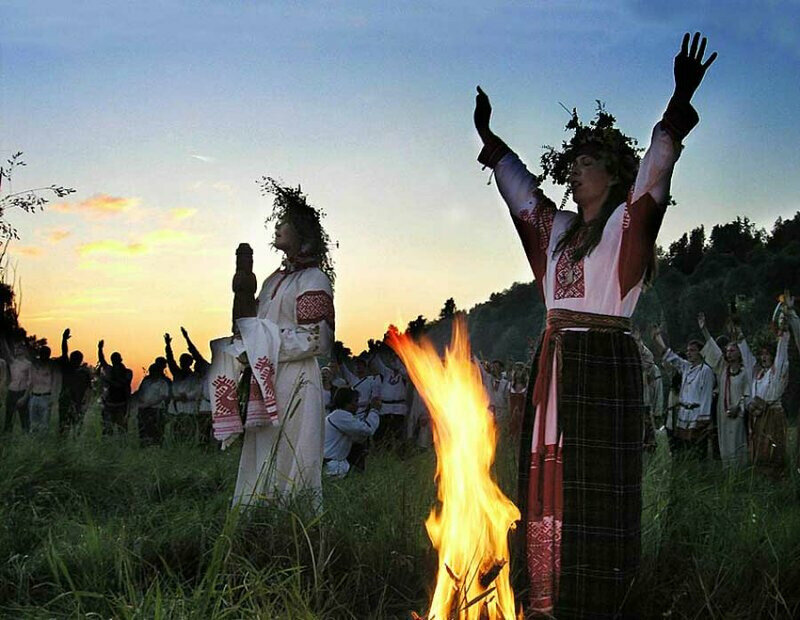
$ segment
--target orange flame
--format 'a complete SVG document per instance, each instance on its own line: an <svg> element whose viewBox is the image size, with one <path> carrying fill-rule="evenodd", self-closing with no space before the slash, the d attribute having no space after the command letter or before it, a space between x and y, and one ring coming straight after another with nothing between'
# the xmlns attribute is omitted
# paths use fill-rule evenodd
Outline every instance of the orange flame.
<svg viewBox="0 0 800 620"><path fill-rule="evenodd" d="M514 598L509 579L508 533L520 516L519 510L502 492L493 479L491 469L495 455L497 432L478 368L472 361L466 326L461 318L454 320L452 340L442 361L431 343L425 340L417 344L408 336L390 330L388 343L397 353L407 368L410 377L430 411L437 461L436 476L440 506L433 508L425 524L430 539L440 557L435 591L427 618L431 620L512 619L516 617Z"/></svg>

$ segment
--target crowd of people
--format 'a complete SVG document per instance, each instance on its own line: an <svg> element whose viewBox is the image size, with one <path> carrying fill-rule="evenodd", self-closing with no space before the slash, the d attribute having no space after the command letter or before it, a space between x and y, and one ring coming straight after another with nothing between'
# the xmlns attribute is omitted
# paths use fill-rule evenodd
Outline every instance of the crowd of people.
<svg viewBox="0 0 800 620"><path fill-rule="evenodd" d="M785 400L789 374L789 345L792 338L800 351L800 324L794 304L794 297L787 292L775 312L769 331L775 338L763 338L751 349L734 314L728 319L726 333L715 338L709 332L704 314L698 314L697 321L703 339L692 339L687 343L684 358L667 346L660 328L656 327L652 333L657 359L638 338L642 352L644 381L651 415L646 422L647 433L651 438L655 419L663 420L672 452L699 459L719 458L725 467L736 467L750 464L776 478L786 472L787 422ZM665 384L669 386L667 398L663 398ZM663 370L655 360L662 361Z"/></svg>
<svg viewBox="0 0 800 620"><path fill-rule="evenodd" d="M175 360L169 334L165 334L165 354L155 359L136 390L132 390L133 372L125 365L120 352L114 352L106 359L104 339L98 342L96 366L89 366L80 350L68 350L72 331L68 328L62 333L61 356L54 359L48 346L38 346L34 355L28 343L19 341L10 346L3 341L4 351L0 352L0 388L4 393L5 410L4 433L11 433L17 420L22 431L26 433L46 432L51 427L51 415L57 414L56 426L61 436L77 432L84 420L89 406L94 402L99 403L102 434L128 433L130 419L136 418L138 435L144 445L162 443L167 426L177 438L197 438L204 443L211 440L211 410L206 379L209 365L196 348L185 329L181 328L188 351Z"/></svg>

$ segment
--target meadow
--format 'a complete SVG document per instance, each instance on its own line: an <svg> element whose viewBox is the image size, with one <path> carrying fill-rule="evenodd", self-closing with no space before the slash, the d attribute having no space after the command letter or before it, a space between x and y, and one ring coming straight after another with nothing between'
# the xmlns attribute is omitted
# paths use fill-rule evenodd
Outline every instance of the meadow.
<svg viewBox="0 0 800 620"><path fill-rule="evenodd" d="M134 437L100 438L94 422L75 438L4 436L0 449L0 614L10 618L409 618L411 610L425 613L437 562L422 524L435 500L433 452L370 454L366 473L325 483L323 514L315 515L302 500L240 512L229 510L238 460L238 446L225 452L186 443L140 448ZM644 617L697 618L800 618L800 477L795 471L781 481L768 480L750 469L727 473L715 462L672 462L662 441L645 464L642 571L632 593ZM515 453L511 440L501 442L495 473L501 485L513 499Z"/></svg>

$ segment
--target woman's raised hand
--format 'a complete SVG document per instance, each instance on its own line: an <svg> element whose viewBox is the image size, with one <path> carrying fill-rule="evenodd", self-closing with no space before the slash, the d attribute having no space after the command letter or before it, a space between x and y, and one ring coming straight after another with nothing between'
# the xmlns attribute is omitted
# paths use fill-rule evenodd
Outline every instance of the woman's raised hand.
<svg viewBox="0 0 800 620"><path fill-rule="evenodd" d="M717 57L717 52L713 52L704 63L703 58L706 49L707 41L706 37L700 38L700 33L696 32L691 39L691 47L689 46L690 34L686 33L683 38L681 48L674 61L675 90L674 96L688 102L702 81L706 71Z"/></svg>
<svg viewBox="0 0 800 620"><path fill-rule="evenodd" d="M484 137L489 131L489 124L492 110L490 102L488 97L481 87L477 85L477 91L474 115L474 122L476 129L481 137Z"/></svg>

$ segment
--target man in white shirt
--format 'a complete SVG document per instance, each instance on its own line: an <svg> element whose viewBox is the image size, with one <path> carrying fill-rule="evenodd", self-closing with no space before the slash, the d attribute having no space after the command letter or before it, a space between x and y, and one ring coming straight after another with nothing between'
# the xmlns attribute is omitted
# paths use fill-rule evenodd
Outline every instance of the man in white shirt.
<svg viewBox="0 0 800 620"><path fill-rule="evenodd" d="M374 434L379 425L379 416L376 409L370 408L363 418L355 414L358 404L358 391L345 387L337 389L333 397L333 411L326 416L323 467L325 474L335 477L343 477L350 472L353 446L365 441Z"/></svg>
<svg viewBox="0 0 800 620"><path fill-rule="evenodd" d="M349 384L349 387L357 391L359 395L357 413L362 416L366 414L370 408L380 409L380 381L379 377L368 374L368 365L364 355L355 358L354 368L355 372L352 372L347 365L346 361L342 360L339 366L342 374Z"/></svg>
<svg viewBox="0 0 800 620"><path fill-rule="evenodd" d="M380 378L380 396L381 400L380 417L380 429L375 441L383 441L396 446L403 442L406 424L406 416L408 412L407 401L407 380L405 369L397 356L391 350L384 358L380 350L372 357Z"/></svg>
<svg viewBox="0 0 800 620"><path fill-rule="evenodd" d="M707 454L708 433L710 426L715 375L711 367L704 363L701 353L703 343L696 340L689 340L686 351L686 361L665 345L661 332L657 330L654 334L654 340L663 353L662 360L671 365L681 374L682 378L678 409L673 433L675 452L685 452L702 460Z"/></svg>
<svg viewBox="0 0 800 620"><path fill-rule="evenodd" d="M163 439L164 423L164 415L170 402L171 394L171 384L158 364L152 363L148 370L148 375L144 377L137 391L132 397L138 408L138 423L139 437L142 445L159 445Z"/></svg>

